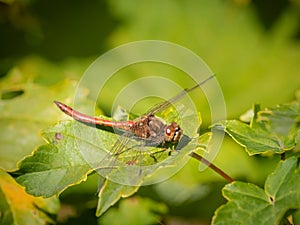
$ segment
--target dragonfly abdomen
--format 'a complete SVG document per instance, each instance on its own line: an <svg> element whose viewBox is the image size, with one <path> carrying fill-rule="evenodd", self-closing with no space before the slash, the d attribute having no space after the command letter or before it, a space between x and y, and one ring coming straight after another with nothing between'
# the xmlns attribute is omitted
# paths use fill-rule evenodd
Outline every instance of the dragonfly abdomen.
<svg viewBox="0 0 300 225"><path fill-rule="evenodd" d="M108 126L109 127L116 128L124 130L128 130L132 128L133 123L132 121L120 122L112 121L86 115L86 114L81 113L62 103L58 101L54 101L54 103L58 106L60 110L69 116L76 120L85 124L92 125Z"/></svg>

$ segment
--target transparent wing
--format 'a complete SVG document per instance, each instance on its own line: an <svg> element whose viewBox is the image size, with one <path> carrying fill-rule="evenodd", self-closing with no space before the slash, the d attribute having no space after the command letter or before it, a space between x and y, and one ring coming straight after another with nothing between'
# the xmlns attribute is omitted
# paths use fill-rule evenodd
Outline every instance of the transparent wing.
<svg viewBox="0 0 300 225"><path fill-rule="evenodd" d="M160 153L155 154L152 152L158 152L157 148L153 147L147 146L145 141L141 139L137 139L131 132L125 132L114 144L112 148L102 160L95 166L95 170L102 176L108 179L118 183L130 185L138 185L143 181L143 177L147 175L145 168L155 164L159 161L165 159L168 155L163 153L162 149L160 148ZM148 174L152 171L148 170Z"/></svg>
<svg viewBox="0 0 300 225"><path fill-rule="evenodd" d="M190 88L185 89L175 96L164 102L155 106L148 111L147 114L154 114L160 111L164 110L175 102L177 101L188 93L201 86L214 77L216 75L212 75L203 81Z"/></svg>

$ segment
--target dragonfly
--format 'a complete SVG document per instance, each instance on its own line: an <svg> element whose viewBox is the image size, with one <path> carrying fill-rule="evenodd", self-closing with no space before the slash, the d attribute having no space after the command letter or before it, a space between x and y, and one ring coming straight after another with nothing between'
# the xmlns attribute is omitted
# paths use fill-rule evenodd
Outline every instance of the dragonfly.
<svg viewBox="0 0 300 225"><path fill-rule="evenodd" d="M168 149L173 149L180 150L183 146L177 144L181 141L186 144L192 139L185 135L183 130L177 122L171 122L168 124L162 119L154 115L164 110L183 97L188 93L200 87L213 78L216 75L212 75L190 88L186 88L175 96L153 107L145 114L133 120L119 121L115 121L87 115L80 112L61 102L55 100L54 102L61 111L75 120L89 126L92 126L100 129L105 130L121 135L122 138L118 139L111 149L106 160L110 162L110 166L107 168L113 168L116 160L125 152L127 152L139 146L156 147L160 148L161 150L154 153L147 150L147 148L143 148L146 153L157 163L156 153L165 151ZM140 168L142 165L142 159L140 159L135 155L133 158L125 162L126 166L135 165L140 161ZM138 142L139 144L128 145L131 139Z"/></svg>

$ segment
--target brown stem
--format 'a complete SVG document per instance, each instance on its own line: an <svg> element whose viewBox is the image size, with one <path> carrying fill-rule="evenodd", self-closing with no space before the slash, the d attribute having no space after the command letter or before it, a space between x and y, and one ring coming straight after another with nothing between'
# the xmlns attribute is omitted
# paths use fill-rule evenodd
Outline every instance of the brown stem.
<svg viewBox="0 0 300 225"><path fill-rule="evenodd" d="M203 157L198 154L194 152L191 152L189 155L194 158L200 161L201 162L202 162L213 170L224 178L231 183L232 182L234 181L233 178L232 178L219 168Z"/></svg>

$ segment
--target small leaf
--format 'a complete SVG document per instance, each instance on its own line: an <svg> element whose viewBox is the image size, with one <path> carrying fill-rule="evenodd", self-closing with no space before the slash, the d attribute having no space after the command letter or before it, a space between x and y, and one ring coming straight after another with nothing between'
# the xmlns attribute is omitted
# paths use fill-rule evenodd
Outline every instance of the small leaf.
<svg viewBox="0 0 300 225"><path fill-rule="evenodd" d="M241 115L239 119L243 122L250 123L252 120L254 116L254 112L253 109L251 109L249 110L243 114Z"/></svg>
<svg viewBox="0 0 300 225"><path fill-rule="evenodd" d="M200 136L199 135L198 142L198 143L195 150L202 150L207 151L207 146L208 148L209 143L211 140L212 136L212 132L207 132L205 133Z"/></svg>
<svg viewBox="0 0 300 225"><path fill-rule="evenodd" d="M230 135L236 142L245 147L249 155L260 154L269 152L276 153L282 153L295 148L297 141L297 133L300 127L299 123L300 117L300 105L297 103L290 103L292 104L280 105L273 109L260 111L258 104L254 106L254 114L250 126L237 120L233 120L221 121L213 125L222 129Z"/></svg>
<svg viewBox="0 0 300 225"><path fill-rule="evenodd" d="M57 198L53 198L45 199L31 196L26 193L23 188L16 183L13 178L6 173L0 169L0 200L1 224L20 224L18 225L27 224L35 225L46 224L54 224L54 222L51 218L50 214L56 214L59 208L59 202Z"/></svg>
<svg viewBox="0 0 300 225"><path fill-rule="evenodd" d="M258 130L254 130L248 125L237 120L229 120L227 121L221 121L214 125L215 127L218 126L222 127L236 142L245 147L248 154L252 155L256 154L265 153L269 151L276 153L280 153L284 152L281 141L274 137L269 135L269 133L262 129Z"/></svg>
<svg viewBox="0 0 300 225"><path fill-rule="evenodd" d="M118 121L125 121L129 120L129 115L126 110L127 109L122 108L121 106L117 106L117 107L114 111L113 115L112 116L113 120Z"/></svg>
<svg viewBox="0 0 300 225"><path fill-rule="evenodd" d="M130 186L118 184L113 182L106 179L105 180L103 184L100 189L98 196L99 197L98 202L96 214L96 216L101 216L107 209L113 205L121 198L125 198L130 196L134 194L139 188L139 186Z"/></svg>
<svg viewBox="0 0 300 225"><path fill-rule="evenodd" d="M223 195L228 201L228 203L220 207L215 213L213 220L213 224L242 224L246 225L255 224L271 224L269 225L279 224L286 212L291 209L300 209L300 178L299 167L297 158L292 157L280 163L276 169L266 180L264 190L253 184L238 182L236 182L226 185L223 190Z"/></svg>
<svg viewBox="0 0 300 225"><path fill-rule="evenodd" d="M295 138L300 127L300 104L295 102L296 103L278 105L277 107L272 108L263 110L258 112L257 121L263 121L267 125L269 130L275 133L281 139L285 146L291 146L292 149L295 145Z"/></svg>

